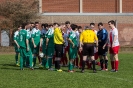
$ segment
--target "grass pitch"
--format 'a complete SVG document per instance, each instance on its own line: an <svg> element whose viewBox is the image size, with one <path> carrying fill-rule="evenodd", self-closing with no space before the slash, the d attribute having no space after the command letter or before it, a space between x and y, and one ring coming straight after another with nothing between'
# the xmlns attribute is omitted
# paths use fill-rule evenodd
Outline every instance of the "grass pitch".
<svg viewBox="0 0 133 88"><path fill-rule="evenodd" d="M61 68L65 71L63 72L50 71L43 69L37 69L33 70L33 71L26 68L26 69L22 71L17 67L15 65L14 55L0 55L0 88L133 88L133 64L132 66L133 61L132 54L130 53L120 53L119 56L120 63L119 67L119 71L117 73L111 72L110 71L110 60L109 63L109 71L105 72L106 71L97 71L97 73L92 73L92 70L85 69L85 73L80 73L80 69L76 69L75 67L76 72L74 73L68 73L67 71L67 67L63 67ZM96 68L98 69L101 68L97 66Z"/></svg>

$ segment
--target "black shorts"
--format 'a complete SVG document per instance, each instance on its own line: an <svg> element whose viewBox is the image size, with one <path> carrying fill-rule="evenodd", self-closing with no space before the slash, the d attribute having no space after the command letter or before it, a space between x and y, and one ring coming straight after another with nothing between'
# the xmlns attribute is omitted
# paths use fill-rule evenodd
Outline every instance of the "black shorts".
<svg viewBox="0 0 133 88"><path fill-rule="evenodd" d="M103 49L103 46L98 46L98 55L106 56L108 51L108 46L105 46L105 49Z"/></svg>
<svg viewBox="0 0 133 88"><path fill-rule="evenodd" d="M59 58L63 57L63 44L55 44L55 47L56 57L61 57Z"/></svg>
<svg viewBox="0 0 133 88"><path fill-rule="evenodd" d="M94 44L92 43L84 43L83 46L83 56L89 55L90 56L94 56Z"/></svg>

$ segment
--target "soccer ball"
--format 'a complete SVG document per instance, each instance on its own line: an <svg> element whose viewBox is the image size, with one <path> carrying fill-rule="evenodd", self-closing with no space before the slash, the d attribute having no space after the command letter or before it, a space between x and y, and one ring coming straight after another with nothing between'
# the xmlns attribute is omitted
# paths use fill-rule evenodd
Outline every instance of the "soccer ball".
<svg viewBox="0 0 133 88"><path fill-rule="evenodd" d="M39 53L39 55L42 59L44 56L44 54L43 53Z"/></svg>

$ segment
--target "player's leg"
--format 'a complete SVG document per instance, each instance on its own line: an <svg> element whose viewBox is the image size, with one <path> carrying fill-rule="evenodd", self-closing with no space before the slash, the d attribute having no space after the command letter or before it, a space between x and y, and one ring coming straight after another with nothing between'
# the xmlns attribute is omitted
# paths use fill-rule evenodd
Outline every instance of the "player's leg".
<svg viewBox="0 0 133 88"><path fill-rule="evenodd" d="M29 52L29 66L33 71L33 58L31 50Z"/></svg>
<svg viewBox="0 0 133 88"><path fill-rule="evenodd" d="M18 46L14 46L15 50L15 60L16 66L19 66L18 60L19 52L19 48L16 47Z"/></svg>
<svg viewBox="0 0 133 88"><path fill-rule="evenodd" d="M55 61L55 69L57 69L57 71L62 71L60 68L60 61L63 55L63 45L61 44L56 44L55 47L56 54Z"/></svg>
<svg viewBox="0 0 133 88"><path fill-rule="evenodd" d="M76 59L77 55L77 47L74 48L70 47L69 52L69 56L70 54L69 59L70 57L69 64L69 69L68 67L69 71L70 72L75 72L73 70L74 66L73 61L74 63L74 59Z"/></svg>
<svg viewBox="0 0 133 88"><path fill-rule="evenodd" d="M104 51L103 55L105 62L105 70L108 71L108 59L107 54L108 50L108 46L106 46L104 50L102 51Z"/></svg>
<svg viewBox="0 0 133 88"><path fill-rule="evenodd" d="M25 52L24 48L21 47L20 50L20 70L23 70L23 61L25 57Z"/></svg>
<svg viewBox="0 0 133 88"><path fill-rule="evenodd" d="M83 55L82 66L81 73L84 73L85 67L85 65L87 58L89 51L88 53L88 48L87 44L84 44L83 47Z"/></svg>
<svg viewBox="0 0 133 88"><path fill-rule="evenodd" d="M111 71L114 71L115 69L115 62L113 52L113 50L110 46L109 51L110 51L110 55L111 67Z"/></svg>
<svg viewBox="0 0 133 88"><path fill-rule="evenodd" d="M115 72L119 71L118 70L119 62L118 56L119 46L115 46L117 47L113 47L113 54L114 52L113 56L114 54L115 66Z"/></svg>
<svg viewBox="0 0 133 88"><path fill-rule="evenodd" d="M89 47L89 55L91 59L92 63L92 64L93 73L97 73L96 72L95 64L96 65L95 63L94 52L94 46L95 45L91 44L87 47Z"/></svg>
<svg viewBox="0 0 133 88"><path fill-rule="evenodd" d="M101 66L100 70L103 70L104 67L103 66L104 63L103 52L102 46L99 46L98 49L98 53L100 61L100 66Z"/></svg>

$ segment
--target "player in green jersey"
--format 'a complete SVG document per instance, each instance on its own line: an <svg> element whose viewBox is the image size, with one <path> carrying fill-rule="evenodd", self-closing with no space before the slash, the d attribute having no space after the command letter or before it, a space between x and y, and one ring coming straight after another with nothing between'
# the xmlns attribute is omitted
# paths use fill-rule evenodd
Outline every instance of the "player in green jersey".
<svg viewBox="0 0 133 88"><path fill-rule="evenodd" d="M42 24L41 36L40 43L40 48L41 50L39 51L43 52L44 56L42 59L42 66L46 67L44 68L49 68L47 64L45 63L47 62L46 57L46 36L48 28L48 24L46 23L44 24Z"/></svg>
<svg viewBox="0 0 133 88"><path fill-rule="evenodd" d="M37 65L36 64L36 57L38 56L39 52L40 39L40 35L41 33L39 29L39 23L37 21L35 24L35 28L33 28L31 34L32 45L31 48L32 46L31 50L32 48L33 60L33 64L34 62L33 66Z"/></svg>
<svg viewBox="0 0 133 88"><path fill-rule="evenodd" d="M33 69L32 65L33 59L30 45L31 41L31 28L30 30L31 24L30 23L26 23L26 27L27 35L29 46L29 51L27 53L26 62L26 66L29 67L29 65L31 69Z"/></svg>
<svg viewBox="0 0 133 88"><path fill-rule="evenodd" d="M69 67L68 68L69 72L74 72L73 69L74 65L73 64L75 58L76 60L77 55L77 51L78 43L76 33L78 26L74 24L71 24L72 31L70 33L68 37L69 45L70 43L69 52L69 60L70 58L69 63Z"/></svg>
<svg viewBox="0 0 133 88"><path fill-rule="evenodd" d="M27 52L30 50L29 47L28 39L27 32L25 29L25 23L23 23L22 26L22 30L20 30L19 35L19 39L20 53L20 69L23 70L23 62L25 59L27 55Z"/></svg>
<svg viewBox="0 0 133 88"><path fill-rule="evenodd" d="M46 65L44 66L49 67L49 70L52 70L52 60L54 52L54 29L52 25L49 25L49 28L45 36L46 36Z"/></svg>
<svg viewBox="0 0 133 88"><path fill-rule="evenodd" d="M14 41L15 45L14 43L15 53L16 53L15 56L16 66L19 66L18 60L19 50L20 46L19 45L19 31L21 30L21 26L19 26L18 29L14 34Z"/></svg>

